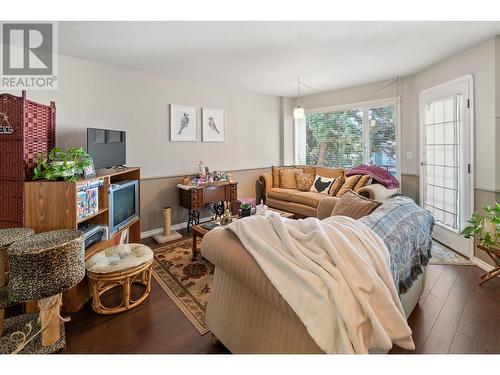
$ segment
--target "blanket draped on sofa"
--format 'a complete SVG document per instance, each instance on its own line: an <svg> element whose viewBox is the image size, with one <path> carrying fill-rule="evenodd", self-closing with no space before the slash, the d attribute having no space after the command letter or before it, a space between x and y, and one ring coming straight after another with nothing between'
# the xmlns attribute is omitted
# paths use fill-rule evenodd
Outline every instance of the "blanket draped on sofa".
<svg viewBox="0 0 500 375"><path fill-rule="evenodd" d="M408 349L414 349L412 337L389 269L390 257L385 244L376 233L360 222L344 216L334 216L321 221L315 218L285 221L278 214L272 214L268 217L255 216L233 222L227 228L234 232L248 251L254 258L273 285L299 317L318 346L327 353L368 353L369 349L389 350L393 343Z"/></svg>
<svg viewBox="0 0 500 375"><path fill-rule="evenodd" d="M423 267L427 265L431 255L432 241L431 236L434 220L430 212L418 206L412 199L402 196L397 196L386 201L371 214L358 220L376 232L384 242L389 250L391 261L391 271L399 294L404 294L423 271Z"/></svg>

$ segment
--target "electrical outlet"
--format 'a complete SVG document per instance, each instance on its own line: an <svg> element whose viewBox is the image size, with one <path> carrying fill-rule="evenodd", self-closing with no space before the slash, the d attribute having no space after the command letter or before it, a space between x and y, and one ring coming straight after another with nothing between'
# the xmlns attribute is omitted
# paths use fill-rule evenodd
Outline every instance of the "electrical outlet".
<svg viewBox="0 0 500 375"><path fill-rule="evenodd" d="M406 155L406 159L409 160L413 159L413 155L412 152L407 152Z"/></svg>

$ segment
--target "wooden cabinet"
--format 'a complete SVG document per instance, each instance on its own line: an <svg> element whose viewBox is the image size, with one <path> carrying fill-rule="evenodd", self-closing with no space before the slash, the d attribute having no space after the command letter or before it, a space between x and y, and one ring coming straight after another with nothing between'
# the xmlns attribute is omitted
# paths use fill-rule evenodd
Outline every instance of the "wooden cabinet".
<svg viewBox="0 0 500 375"><path fill-rule="evenodd" d="M105 170L97 173L96 177L89 179L80 179L76 182L54 181L35 181L25 182L24 195L24 216L25 226L33 229L36 233L60 229L78 229L78 225L82 223L98 224L104 226L109 226L109 188L111 184L126 180L140 180L140 168L128 168L115 170ZM99 208L98 212L81 219L77 218L77 195L78 187L95 180L102 180L103 184L98 189ZM121 236L121 232L128 229L129 242L134 243L140 242L140 220L137 219L119 232L114 234L108 239L95 244L85 251L85 259L106 248L114 245ZM86 279L75 287L63 293L63 310L67 312L75 312L80 309L90 296Z"/></svg>
<svg viewBox="0 0 500 375"><path fill-rule="evenodd" d="M192 224L199 224L199 210L205 206L213 204L212 210L216 214L221 201L231 202L237 199L237 182L215 182L193 187L186 187L182 185L178 185L180 192L180 206L187 209L189 213L187 226L188 231Z"/></svg>

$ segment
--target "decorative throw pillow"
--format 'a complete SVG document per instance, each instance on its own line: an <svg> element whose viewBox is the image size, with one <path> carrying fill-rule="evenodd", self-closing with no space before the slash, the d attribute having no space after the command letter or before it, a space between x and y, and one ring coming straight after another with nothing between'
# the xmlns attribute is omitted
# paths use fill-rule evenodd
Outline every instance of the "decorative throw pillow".
<svg viewBox="0 0 500 375"><path fill-rule="evenodd" d="M313 175L313 178L316 174L316 171L317 167L315 166L299 165L294 166L299 169L303 169L303 172L309 174Z"/></svg>
<svg viewBox="0 0 500 375"><path fill-rule="evenodd" d="M353 190L356 185L361 177L361 175L354 175L345 178L345 182L335 196L340 197L344 194L349 190Z"/></svg>
<svg viewBox="0 0 500 375"><path fill-rule="evenodd" d="M317 167L316 170L316 175L329 178L337 178L341 176L344 176L345 172L344 169L340 168L331 168Z"/></svg>
<svg viewBox="0 0 500 375"><path fill-rule="evenodd" d="M344 183L345 179L346 178L342 175L337 178L336 178L334 182L331 186L330 188L329 195L334 196L335 196L342 186Z"/></svg>
<svg viewBox="0 0 500 375"><path fill-rule="evenodd" d="M333 209L331 214L332 216L337 215L346 216L350 217L354 219L358 219L364 216L371 214L375 209L379 207L382 203L363 197L356 193L351 190L346 191L335 205Z"/></svg>
<svg viewBox="0 0 500 375"><path fill-rule="evenodd" d="M296 179L295 175L299 172L301 173L304 171L301 169L281 169L279 172L279 186L280 188L291 189L297 189Z"/></svg>
<svg viewBox="0 0 500 375"><path fill-rule="evenodd" d="M280 187L280 180L279 171L283 169L292 169L296 168L292 166L284 167L276 166L272 166L272 173L273 187Z"/></svg>
<svg viewBox="0 0 500 375"><path fill-rule="evenodd" d="M371 184L372 182L372 177L369 175L362 175L361 177L355 186L353 190L356 192L363 187L364 187Z"/></svg>
<svg viewBox="0 0 500 375"><path fill-rule="evenodd" d="M331 186L335 180L335 178L328 178L320 176L317 175L309 191L323 193L327 195Z"/></svg>
<svg viewBox="0 0 500 375"><path fill-rule="evenodd" d="M310 191L311 187L312 186L315 179L315 175L307 173L306 172L302 173L299 172L295 174L297 189L300 191Z"/></svg>

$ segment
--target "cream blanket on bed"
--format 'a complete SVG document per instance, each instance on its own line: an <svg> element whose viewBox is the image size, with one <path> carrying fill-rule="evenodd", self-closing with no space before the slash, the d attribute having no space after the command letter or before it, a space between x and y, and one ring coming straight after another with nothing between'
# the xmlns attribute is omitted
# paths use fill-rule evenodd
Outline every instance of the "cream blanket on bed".
<svg viewBox="0 0 500 375"><path fill-rule="evenodd" d="M384 243L370 228L355 220L341 216L330 217L322 221L312 218L301 220L285 220L275 213L267 217L255 216L235 221L227 227L236 234L244 246L254 258L274 286L299 317L318 346L327 353L368 353L369 349L389 351L394 343L406 349L414 349L412 337L389 268L389 253Z"/></svg>

